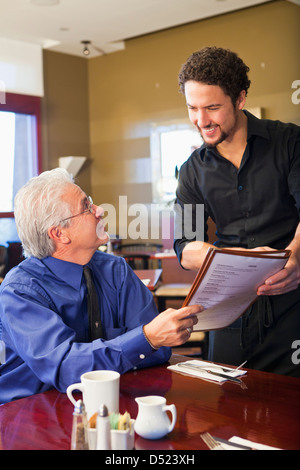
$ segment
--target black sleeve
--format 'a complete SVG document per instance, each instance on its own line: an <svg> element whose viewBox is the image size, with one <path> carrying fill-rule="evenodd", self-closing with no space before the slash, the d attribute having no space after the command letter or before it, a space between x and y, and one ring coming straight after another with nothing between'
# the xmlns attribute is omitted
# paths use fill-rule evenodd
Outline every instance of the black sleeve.
<svg viewBox="0 0 300 470"><path fill-rule="evenodd" d="M185 246L192 241L208 241L207 228L207 224L208 214L206 213L201 192L197 186L196 178L192 163L188 160L181 168L179 174L178 185L176 193L176 200L174 206L174 211L175 215L174 222L174 242L173 246L179 261L181 263L182 252Z"/></svg>

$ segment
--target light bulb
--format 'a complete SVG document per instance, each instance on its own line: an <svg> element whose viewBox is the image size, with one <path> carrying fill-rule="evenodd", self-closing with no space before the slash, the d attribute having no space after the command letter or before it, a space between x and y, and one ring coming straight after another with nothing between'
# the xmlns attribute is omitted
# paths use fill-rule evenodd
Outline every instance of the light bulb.
<svg viewBox="0 0 300 470"><path fill-rule="evenodd" d="M88 56L90 54L90 50L89 50L88 46L90 43L90 41L81 41L81 42L84 46L83 51L82 51L85 56Z"/></svg>

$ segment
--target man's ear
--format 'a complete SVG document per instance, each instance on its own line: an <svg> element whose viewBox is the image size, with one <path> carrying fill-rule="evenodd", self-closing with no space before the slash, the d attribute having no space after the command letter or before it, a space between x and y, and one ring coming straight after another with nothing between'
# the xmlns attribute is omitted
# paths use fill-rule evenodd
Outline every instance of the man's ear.
<svg viewBox="0 0 300 470"><path fill-rule="evenodd" d="M240 93L238 98L236 102L236 106L238 110L242 110L245 105L246 101L246 94L245 90L242 90Z"/></svg>
<svg viewBox="0 0 300 470"><path fill-rule="evenodd" d="M48 236L56 243L68 244L71 241L65 230L60 228L59 226L51 226L48 230Z"/></svg>

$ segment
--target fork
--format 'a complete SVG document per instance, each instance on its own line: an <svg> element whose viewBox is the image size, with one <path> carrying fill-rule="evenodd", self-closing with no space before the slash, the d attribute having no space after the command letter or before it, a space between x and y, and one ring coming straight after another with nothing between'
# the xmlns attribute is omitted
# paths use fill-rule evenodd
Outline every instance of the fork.
<svg viewBox="0 0 300 470"><path fill-rule="evenodd" d="M211 450L225 450L225 448L218 442L207 432L200 434L200 436L205 443L209 448Z"/></svg>
<svg viewBox="0 0 300 470"><path fill-rule="evenodd" d="M244 362L235 368L234 369L225 367L223 367L217 364L212 366L213 367L217 367L221 369L222 371L227 372L233 372L237 371L245 365L247 361L244 361Z"/></svg>

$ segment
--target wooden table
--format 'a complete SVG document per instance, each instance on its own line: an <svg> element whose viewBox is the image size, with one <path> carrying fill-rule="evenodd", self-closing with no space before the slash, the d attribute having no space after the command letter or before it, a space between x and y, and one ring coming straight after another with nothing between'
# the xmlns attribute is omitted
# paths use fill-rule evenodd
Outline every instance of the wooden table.
<svg viewBox="0 0 300 470"><path fill-rule="evenodd" d="M149 269L145 270L134 270L135 274L138 276L141 281L145 283L149 290L154 291L162 273L162 269Z"/></svg>
<svg viewBox="0 0 300 470"><path fill-rule="evenodd" d="M163 282L166 284L183 283L192 284L196 275L196 272L192 270L184 270L180 265L174 250L168 250L161 252L128 252L114 251L114 255L122 257L133 255L139 256L140 255L144 255L148 256L148 260L152 262L149 264L152 268L156 267L159 269L163 269Z"/></svg>
<svg viewBox="0 0 300 470"><path fill-rule="evenodd" d="M177 410L177 421L174 430L166 437L156 441L145 440L136 435L135 447L137 450L176 451L183 455L189 450L208 449L198 435L203 432L207 431L216 436L227 439L234 435L260 443L284 449L300 449L300 380L273 374L249 370L243 381L248 389L244 389L239 385L227 382L221 385L182 375L168 370L166 365L155 367L127 373L121 376L120 412L128 410L134 419L137 414L137 404L133 398L154 394L165 396L168 404L175 403ZM36 395L0 406L0 449L31 449L68 450L70 446L73 407L66 395L53 390L48 392ZM188 359L181 356L172 356L171 363ZM134 451L136 456L141 455Z"/></svg>

